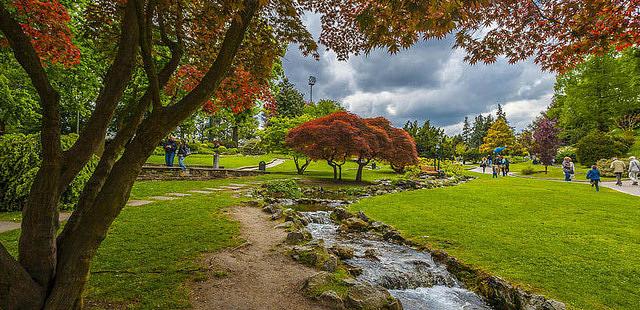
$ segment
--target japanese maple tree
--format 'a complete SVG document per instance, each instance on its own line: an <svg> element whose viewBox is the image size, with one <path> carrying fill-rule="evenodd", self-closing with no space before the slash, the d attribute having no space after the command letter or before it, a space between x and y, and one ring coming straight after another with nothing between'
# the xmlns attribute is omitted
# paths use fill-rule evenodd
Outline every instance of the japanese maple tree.
<svg viewBox="0 0 640 310"><path fill-rule="evenodd" d="M409 133L403 129L393 127L387 119L382 117L378 117L365 120L372 126L375 126L384 130L389 138L389 143L383 146L383 148L378 156L380 159L388 162L395 172L402 173L406 167L418 164L419 161L417 152L416 143Z"/></svg>
<svg viewBox="0 0 640 310"><path fill-rule="evenodd" d="M633 46L637 46L640 40L640 0L553 0L545 1L523 0L488 1L485 5L469 6L466 19L461 21L457 38L456 45L465 49L468 53L466 60L472 63L480 62L491 63L496 61L498 56L505 56L512 63L533 57L536 63L549 70L564 71L584 61L586 55L602 55L614 49L620 50Z"/></svg>

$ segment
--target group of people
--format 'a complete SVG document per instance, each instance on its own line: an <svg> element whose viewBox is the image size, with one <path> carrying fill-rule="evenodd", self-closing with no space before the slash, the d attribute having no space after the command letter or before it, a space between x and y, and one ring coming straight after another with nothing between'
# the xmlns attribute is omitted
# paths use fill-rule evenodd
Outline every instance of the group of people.
<svg viewBox="0 0 640 310"><path fill-rule="evenodd" d="M616 186L622 186L622 176L627 171L633 185L637 186L640 178L640 161L637 160L635 156L629 157L629 167L621 160L617 158L614 158L610 166L610 167L616 178ZM593 188L594 186L597 192L599 190L599 184L601 180L601 173L597 165L593 165L587 173L586 177L590 182ZM565 181L571 181L575 175L575 166L570 157L565 157L562 164L563 171L565 175Z"/></svg>
<svg viewBox="0 0 640 310"><path fill-rule="evenodd" d="M178 163L183 172L186 172L187 168L183 160L192 153L191 152L185 140L177 141L174 136L169 136L169 137L162 145L165 152L165 162L167 167L173 167L174 161L176 154L178 155Z"/></svg>
<svg viewBox="0 0 640 310"><path fill-rule="evenodd" d="M490 155L487 157L483 157L480 165L484 174L489 166L492 170L493 178L498 178L499 175L505 176L509 173L510 167L510 163L509 159L501 155L494 156Z"/></svg>

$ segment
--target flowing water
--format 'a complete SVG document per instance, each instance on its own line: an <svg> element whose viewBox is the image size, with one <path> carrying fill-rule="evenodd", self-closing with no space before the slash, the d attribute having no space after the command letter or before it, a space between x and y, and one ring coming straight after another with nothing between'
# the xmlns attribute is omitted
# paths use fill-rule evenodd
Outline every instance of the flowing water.
<svg viewBox="0 0 640 310"><path fill-rule="evenodd" d="M386 241L376 234L370 233L352 233L346 234L338 232L338 226L330 219L331 211L302 212L309 223L307 227L314 239L322 239L328 248L335 244L353 249L355 254L354 258L343 261L348 264L362 269L362 274L355 279L379 285L389 290L391 294L402 302L403 308L408 310L419 309L448 310L459 309L491 309L479 296L472 292L463 288L459 281L448 272L444 266L435 262L429 253L418 251L410 247Z"/></svg>

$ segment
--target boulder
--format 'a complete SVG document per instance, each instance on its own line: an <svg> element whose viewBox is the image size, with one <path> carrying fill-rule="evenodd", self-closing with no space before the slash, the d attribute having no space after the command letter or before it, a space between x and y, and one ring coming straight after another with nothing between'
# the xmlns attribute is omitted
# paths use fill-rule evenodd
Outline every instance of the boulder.
<svg viewBox="0 0 640 310"><path fill-rule="evenodd" d="M401 236L399 232L392 230L390 230L385 233L384 232L383 238L388 241L403 242L406 240Z"/></svg>
<svg viewBox="0 0 640 310"><path fill-rule="evenodd" d="M378 259L376 255L376 251L373 249L366 249L364 253L364 257L367 258L375 260L379 260Z"/></svg>
<svg viewBox="0 0 640 310"><path fill-rule="evenodd" d="M324 271L331 272L335 272L338 266L338 259L335 255L329 254L326 258L322 263L322 267L320 268Z"/></svg>
<svg viewBox="0 0 640 310"><path fill-rule="evenodd" d="M343 221L349 218L351 218L354 216L343 208L338 207L333 211L333 215L334 215L337 221Z"/></svg>
<svg viewBox="0 0 640 310"><path fill-rule="evenodd" d="M351 248L344 246L335 244L329 250L336 255L341 259L349 259L354 257L354 250Z"/></svg>
<svg viewBox="0 0 640 310"><path fill-rule="evenodd" d="M280 229L288 229L294 226L294 223L291 221L285 221L284 223L277 225L273 228Z"/></svg>
<svg viewBox="0 0 640 310"><path fill-rule="evenodd" d="M319 295L318 298L319 302L323 305L331 309L335 309L340 310L345 309L344 305L344 301L340 297L335 291L326 291Z"/></svg>
<svg viewBox="0 0 640 310"><path fill-rule="evenodd" d="M369 218L368 218L364 212L360 211L359 211L357 215L357 217L365 222L370 222Z"/></svg>
<svg viewBox="0 0 640 310"><path fill-rule="evenodd" d="M293 231L288 233L285 241L286 241L287 244L298 244L304 241L312 240L312 236L310 232L305 228L300 228L299 230Z"/></svg>
<svg viewBox="0 0 640 310"><path fill-rule="evenodd" d="M343 221L339 228L340 231L344 232L365 231L368 229L369 225L368 223L359 218L355 217L351 217Z"/></svg>
<svg viewBox="0 0 640 310"><path fill-rule="evenodd" d="M277 220L283 217L283 211L281 209L274 210L276 211L272 213L271 218L273 220Z"/></svg>
<svg viewBox="0 0 640 310"><path fill-rule="evenodd" d="M350 288L344 301L347 309L384 309L401 310L403 305L395 298L385 289L381 287L372 285L365 283L360 283Z"/></svg>
<svg viewBox="0 0 640 310"><path fill-rule="evenodd" d="M275 207L272 205L268 205L262 208L262 210L266 213L272 214L276 212L279 208Z"/></svg>

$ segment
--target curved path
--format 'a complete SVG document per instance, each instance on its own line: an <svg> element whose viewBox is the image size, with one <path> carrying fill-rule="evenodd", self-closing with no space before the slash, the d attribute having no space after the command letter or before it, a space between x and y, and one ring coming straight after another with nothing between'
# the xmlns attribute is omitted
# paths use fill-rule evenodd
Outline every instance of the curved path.
<svg viewBox="0 0 640 310"><path fill-rule="evenodd" d="M266 164L266 169L271 168L279 165L285 162L286 161L285 159L277 158ZM243 167L237 169L239 170L254 171L256 171L260 168L257 166L251 166L247 167Z"/></svg>
<svg viewBox="0 0 640 310"><path fill-rule="evenodd" d="M631 195L640 197L640 186L631 184L630 180L623 181L623 186L618 186L612 181L601 182L599 186L608 188L624 193ZM540 180L558 182L564 182L566 181L555 179L544 179L522 176L511 173L508 173L509 176L525 178L539 179ZM469 170L469 171L478 173L483 174L481 166L475 168ZM575 181L575 180L571 182L582 184L589 184L586 180L581 180ZM491 169L487 168L484 174L492 174Z"/></svg>
<svg viewBox="0 0 640 310"><path fill-rule="evenodd" d="M306 267L294 261L286 255L278 245L283 242L286 235L285 230L273 228L277 223L270 220L270 217L257 208L251 207L234 207L229 210L229 215L241 223L242 237L247 241L241 246L206 255L204 261L208 268L209 280L193 284L190 295L193 309L325 309L301 295L300 289L305 279L317 272L313 269Z"/></svg>

